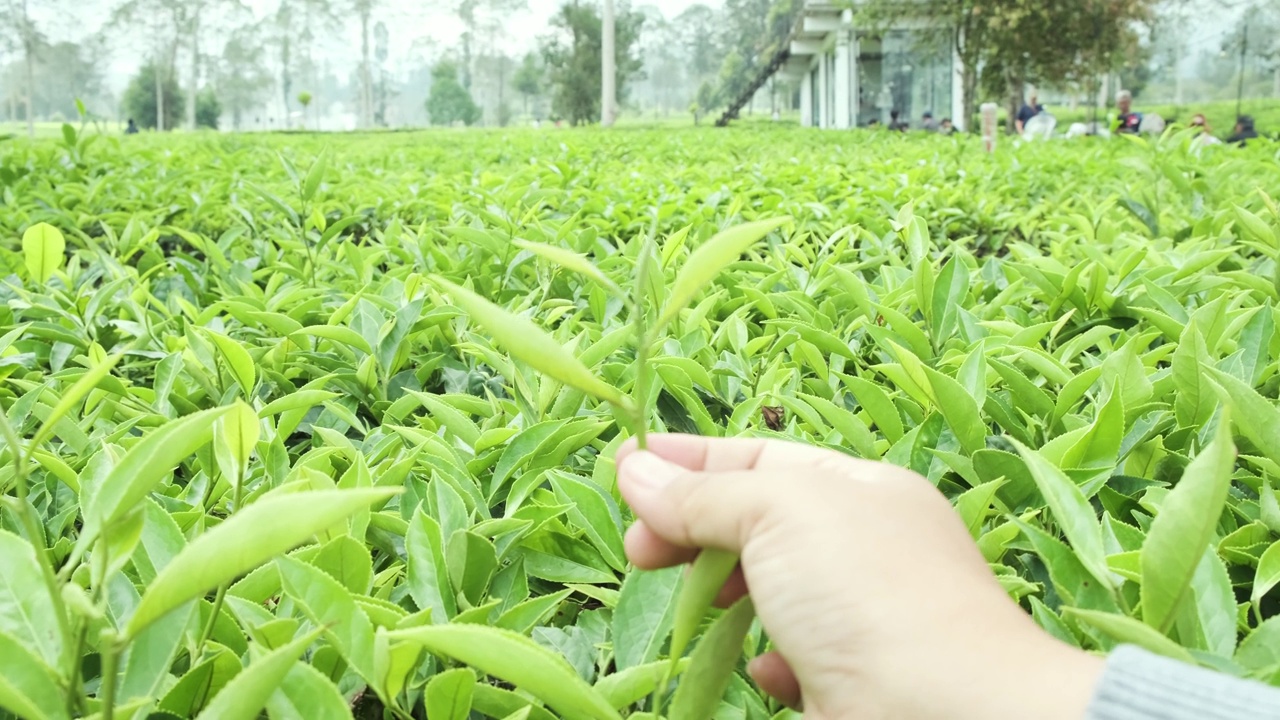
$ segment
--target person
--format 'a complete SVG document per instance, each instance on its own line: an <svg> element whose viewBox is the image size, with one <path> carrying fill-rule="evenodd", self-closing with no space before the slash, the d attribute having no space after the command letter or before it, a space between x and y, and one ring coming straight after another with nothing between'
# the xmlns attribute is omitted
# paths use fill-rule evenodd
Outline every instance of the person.
<svg viewBox="0 0 1280 720"><path fill-rule="evenodd" d="M139 130L133 118L129 118L127 122L127 126L124 134L138 134Z"/></svg>
<svg viewBox="0 0 1280 720"><path fill-rule="evenodd" d="M1247 145L1247 140L1259 138L1259 136L1255 128L1255 121L1250 115L1240 115L1235 126L1233 135L1226 142L1243 146Z"/></svg>
<svg viewBox="0 0 1280 720"><path fill-rule="evenodd" d="M927 132L938 132L939 126L931 111L926 111L922 117L921 129Z"/></svg>
<svg viewBox="0 0 1280 720"><path fill-rule="evenodd" d="M1198 113L1193 115L1189 123L1190 127L1200 129L1200 133L1193 139L1193 144L1197 147L1220 144L1222 142L1214 135L1205 115Z"/></svg>
<svg viewBox="0 0 1280 720"><path fill-rule="evenodd" d="M941 135L948 136L955 134L955 129L951 118L944 117L940 122L938 131Z"/></svg>
<svg viewBox="0 0 1280 720"><path fill-rule="evenodd" d="M1098 720L1217 720L1279 717L1280 689L1196 668L1123 644L1104 659L1063 643L1044 631L1004 592L951 503L926 479L908 470L802 444L759 438L720 439L680 435L650 435L645 452L629 439L616 454L619 489L639 520L626 533L625 550L636 568L653 569L688 563L702 547L739 554L740 566L719 593L721 605L749 594L774 650L751 659L747 670L764 692L816 719L852 718Z"/></svg>
<svg viewBox="0 0 1280 720"><path fill-rule="evenodd" d="M868 121L866 128L871 129L878 129L880 125L878 118L873 118Z"/></svg>
<svg viewBox="0 0 1280 720"><path fill-rule="evenodd" d="M1116 97L1118 113L1114 132L1125 134L1139 134L1142 123L1143 115L1132 110L1132 93L1127 90L1121 90Z"/></svg>
<svg viewBox="0 0 1280 720"><path fill-rule="evenodd" d="M892 110L890 114L890 120L889 129L893 131L903 132L907 130L908 128L907 124L901 120L901 113L897 110Z"/></svg>
<svg viewBox="0 0 1280 720"><path fill-rule="evenodd" d="M1020 135L1024 133L1027 122L1037 115L1045 111L1044 106L1038 103L1038 96L1036 92L1031 92L1027 103L1022 106L1017 115L1015 120L1016 132Z"/></svg>

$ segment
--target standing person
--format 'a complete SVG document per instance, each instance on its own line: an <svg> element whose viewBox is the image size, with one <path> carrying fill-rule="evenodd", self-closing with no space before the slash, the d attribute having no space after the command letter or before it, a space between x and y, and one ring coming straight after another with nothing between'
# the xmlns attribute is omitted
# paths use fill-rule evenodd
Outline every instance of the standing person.
<svg viewBox="0 0 1280 720"><path fill-rule="evenodd" d="M1130 134L1139 134L1143 115L1132 110L1132 104L1133 98L1131 92L1127 90L1121 90L1116 97L1116 103L1118 115L1114 129L1115 133Z"/></svg>
<svg viewBox="0 0 1280 720"><path fill-rule="evenodd" d="M1045 111L1044 106L1038 103L1038 92L1032 91L1029 96L1027 103L1022 106L1017 115L1015 123L1017 133L1020 135L1024 133L1027 123L1036 116Z"/></svg>
<svg viewBox="0 0 1280 720"><path fill-rule="evenodd" d="M1242 115L1238 117L1233 134L1226 142L1243 146L1247 145L1247 140L1259 138L1259 136L1255 128L1255 121L1250 115Z"/></svg>
<svg viewBox="0 0 1280 720"><path fill-rule="evenodd" d="M129 118L126 126L125 134L131 135L132 134L138 134L139 130L133 118Z"/></svg>
<svg viewBox="0 0 1280 720"><path fill-rule="evenodd" d="M938 132L939 126L931 111L927 111L923 114L921 128L927 132Z"/></svg>

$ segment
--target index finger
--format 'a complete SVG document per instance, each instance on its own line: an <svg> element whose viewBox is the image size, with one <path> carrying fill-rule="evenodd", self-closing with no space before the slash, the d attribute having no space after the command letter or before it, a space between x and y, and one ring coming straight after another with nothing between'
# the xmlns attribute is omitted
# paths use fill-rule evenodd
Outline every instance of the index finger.
<svg viewBox="0 0 1280 720"><path fill-rule="evenodd" d="M695 472L728 472L748 470L777 470L792 469L801 464L810 464L834 458L848 459L836 452L801 443L765 438L715 438L683 434L650 434L647 438L647 450L670 462ZM615 463L620 468L625 458L637 451L635 438L630 438L622 444L615 456Z"/></svg>

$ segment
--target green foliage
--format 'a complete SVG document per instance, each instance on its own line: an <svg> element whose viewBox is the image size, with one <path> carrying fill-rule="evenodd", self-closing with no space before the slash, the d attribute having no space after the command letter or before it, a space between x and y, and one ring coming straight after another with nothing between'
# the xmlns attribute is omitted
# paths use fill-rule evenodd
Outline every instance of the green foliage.
<svg viewBox="0 0 1280 720"><path fill-rule="evenodd" d="M557 14L552 17L551 25L555 32L543 40L542 51L552 95L552 110L555 115L567 119L572 125L585 125L600 120L602 44L602 21L596 3L576 1L562 5ZM645 16L621 4L615 15L615 38L618 102L625 101L628 81L637 76L644 65L635 52Z"/></svg>
<svg viewBox="0 0 1280 720"><path fill-rule="evenodd" d="M432 68L432 83L429 97L426 102L426 109L432 123L436 125L449 125L460 122L466 125L471 125L479 121L482 113L472 98L469 91L459 82L457 65L448 61L441 61Z"/></svg>
<svg viewBox="0 0 1280 720"><path fill-rule="evenodd" d="M196 104L196 123L199 128L218 129L218 122L222 112L222 106L216 93L210 88L205 88L197 95Z"/></svg>
<svg viewBox="0 0 1280 720"><path fill-rule="evenodd" d="M349 718L353 709L402 717L773 717L779 709L750 689L743 661L771 649L748 604L709 612L709 595L734 559L709 553L696 571L634 572L620 549L631 514L617 493L613 451L638 429L789 438L914 468L950 497L1002 585L1045 627L1067 642L1098 651L1122 641L1274 683L1280 675L1280 498L1277 204L1255 188L1274 176L1274 145L1192 150L1187 138L1010 146L991 156L963 138L808 135L771 127L729 132L428 134L352 138L143 136L126 143L57 139L0 145L3 179L0 260L10 278L0 310L0 711L24 717L78 718L110 705L115 716Z"/></svg>
<svg viewBox="0 0 1280 720"><path fill-rule="evenodd" d="M156 68L154 64L149 63L141 67L139 71L131 80L122 99L122 108L126 116L133 118L140 128L149 129L157 129L157 119L163 119L163 129L174 129L181 121L184 105L184 94L179 85L176 78L169 74L162 73L157 92ZM163 104L163 118L158 114Z"/></svg>

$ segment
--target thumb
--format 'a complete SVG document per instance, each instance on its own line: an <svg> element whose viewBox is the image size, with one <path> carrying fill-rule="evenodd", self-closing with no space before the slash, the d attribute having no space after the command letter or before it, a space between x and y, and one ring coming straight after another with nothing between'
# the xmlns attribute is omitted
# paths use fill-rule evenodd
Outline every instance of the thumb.
<svg viewBox="0 0 1280 720"><path fill-rule="evenodd" d="M778 507L781 499L774 483L767 483L763 472L748 470L721 472L693 472L649 452L639 451L627 456L619 469L619 489L640 520L663 540L682 547L707 547L740 553L763 518Z"/></svg>

